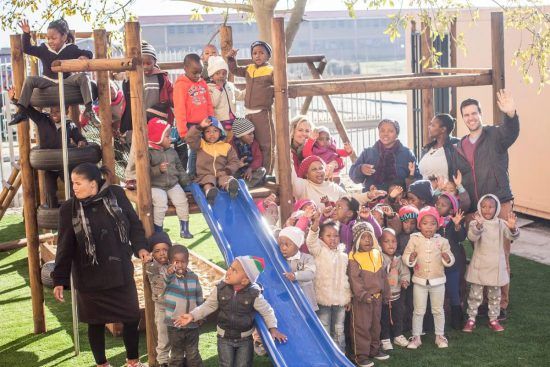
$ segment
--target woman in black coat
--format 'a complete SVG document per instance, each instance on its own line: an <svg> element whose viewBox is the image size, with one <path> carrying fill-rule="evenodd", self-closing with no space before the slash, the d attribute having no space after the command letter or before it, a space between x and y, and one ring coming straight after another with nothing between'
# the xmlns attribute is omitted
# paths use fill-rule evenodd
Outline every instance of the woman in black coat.
<svg viewBox="0 0 550 367"><path fill-rule="evenodd" d="M64 302L63 290L69 287L72 273L77 294L79 320L88 324L88 338L97 366L109 366L105 354L105 344L104 329L106 323L120 322L124 323L123 338L129 366L140 366L138 349L139 339L138 327L140 316L136 286L133 276L134 269L131 260L132 254L144 260L149 258L143 226L121 187L107 184L102 176L106 172L89 163L83 163L74 168L71 174L71 179L75 196L64 203L60 208L59 229L55 268L53 274L55 299Z"/></svg>

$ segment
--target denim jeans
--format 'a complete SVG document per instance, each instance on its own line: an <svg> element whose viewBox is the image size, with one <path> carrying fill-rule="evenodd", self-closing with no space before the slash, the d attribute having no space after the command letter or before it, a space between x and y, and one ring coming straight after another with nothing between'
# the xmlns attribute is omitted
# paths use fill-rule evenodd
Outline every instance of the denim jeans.
<svg viewBox="0 0 550 367"><path fill-rule="evenodd" d="M445 293L445 284L435 285L437 286L414 284L413 289L413 296L414 308L412 324L412 336L420 336L422 332L423 321L427 303L429 296L431 305L431 309L434 319L435 335L444 335L445 316L443 308Z"/></svg>
<svg viewBox="0 0 550 367"><path fill-rule="evenodd" d="M168 334L171 347L169 367L181 367L185 359L187 367L202 367L203 365L202 359L198 349L199 341L199 332L198 328L179 328L168 326Z"/></svg>
<svg viewBox="0 0 550 367"><path fill-rule="evenodd" d="M345 352L345 345L346 345L344 329L345 317L345 310L344 306L327 306L319 305L319 310L316 312L323 326L327 332L342 352Z"/></svg>
<svg viewBox="0 0 550 367"><path fill-rule="evenodd" d="M157 354L157 360L159 364L167 364L169 361L170 348L170 344L167 325L165 323L165 305L161 302L155 302L155 321L157 328L157 344L156 348Z"/></svg>
<svg viewBox="0 0 550 367"><path fill-rule="evenodd" d="M450 302L450 306L461 306L460 292L461 272L458 268L453 270L445 272L446 278L446 282L445 286Z"/></svg>
<svg viewBox="0 0 550 367"><path fill-rule="evenodd" d="M223 338L219 335L217 345L218 349L219 367L252 367L253 359L253 341L252 336L240 339Z"/></svg>

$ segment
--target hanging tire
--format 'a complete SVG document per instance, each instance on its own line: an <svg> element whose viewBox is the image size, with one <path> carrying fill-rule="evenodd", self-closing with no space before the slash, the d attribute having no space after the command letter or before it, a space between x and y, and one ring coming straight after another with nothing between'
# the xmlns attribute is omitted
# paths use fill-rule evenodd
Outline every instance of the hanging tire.
<svg viewBox="0 0 550 367"><path fill-rule="evenodd" d="M45 263L44 263L41 270L41 276L42 284L47 287L52 288L53 288L54 282L53 284L53 279L51 275L54 269L55 265L55 261L50 261Z"/></svg>
<svg viewBox="0 0 550 367"><path fill-rule="evenodd" d="M58 171L63 170L63 158L62 149L47 149L33 148L30 152L30 164L34 169L43 170ZM69 158L69 168L71 169L82 163L98 163L101 159L101 150L100 146L94 143L90 143L86 146L81 148L69 148L68 154Z"/></svg>
<svg viewBox="0 0 550 367"><path fill-rule="evenodd" d="M59 216L59 208L50 208L42 205L37 208L37 225L39 229L58 230Z"/></svg>
<svg viewBox="0 0 550 367"><path fill-rule="evenodd" d="M59 106L60 102L59 97L59 89L57 85L54 85L43 89L35 88L31 97L30 105L34 107L46 107ZM66 106L83 104L83 101L79 86L71 86L65 84L64 86L65 104Z"/></svg>

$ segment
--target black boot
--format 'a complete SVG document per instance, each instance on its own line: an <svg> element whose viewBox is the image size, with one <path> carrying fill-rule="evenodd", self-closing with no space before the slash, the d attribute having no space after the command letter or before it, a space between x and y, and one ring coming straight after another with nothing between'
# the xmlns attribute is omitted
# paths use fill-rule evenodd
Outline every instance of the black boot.
<svg viewBox="0 0 550 367"><path fill-rule="evenodd" d="M180 237L183 238L188 239L192 239L193 237L189 230L189 221L185 221L181 220L180 223Z"/></svg>
<svg viewBox="0 0 550 367"><path fill-rule="evenodd" d="M456 305L458 306L451 306L451 327L456 330L462 330L463 324L464 323L463 316L463 311L461 305Z"/></svg>
<svg viewBox="0 0 550 367"><path fill-rule="evenodd" d="M24 111L20 110L13 116L13 117L11 121L7 124L10 126L13 126L18 124L23 121L28 119L28 117L26 113Z"/></svg>
<svg viewBox="0 0 550 367"><path fill-rule="evenodd" d="M216 197L218 193L218 189L215 187L213 187L206 192L206 198L207 202L211 205L213 205Z"/></svg>

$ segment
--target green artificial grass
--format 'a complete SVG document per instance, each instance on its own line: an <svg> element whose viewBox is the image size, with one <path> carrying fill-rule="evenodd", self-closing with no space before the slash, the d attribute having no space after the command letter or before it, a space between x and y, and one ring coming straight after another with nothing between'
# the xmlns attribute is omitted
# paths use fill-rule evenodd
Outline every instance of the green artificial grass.
<svg viewBox="0 0 550 367"><path fill-rule="evenodd" d="M450 347L445 350L439 350L435 347L433 334L424 335L422 347L415 351L396 349L390 353L392 357L387 361L375 363L381 366L545 366L550 359L550 338L546 335L550 329L550 315L547 311L550 300L547 283L550 278L550 267L512 255L511 259L513 272L510 313L511 319L505 323L506 331L497 335L486 327L486 319L478 319L478 326L472 335L451 331L447 332ZM94 362L87 340L85 324L80 324L81 355L73 357L71 311L69 302L62 304L55 302L50 289L45 288L45 308L48 333L39 335L33 335L33 328L26 254L26 249L0 253L0 315L0 366L93 366ZM177 220L172 217L166 219L165 227L173 239L184 244L198 253L225 268L222 257L201 215L191 215L191 231L196 237L192 240L180 240ZM217 366L216 338L213 324L203 325L200 343L200 350L206 366ZM25 236L21 216L7 215L0 223L0 241L7 241ZM106 333L107 356L114 366L123 366L125 359L122 338L115 338ZM265 358L255 359L254 366L269 366L269 361ZM143 332L140 347L141 355L146 355L145 338ZM290 341L301 336L289 335Z"/></svg>

